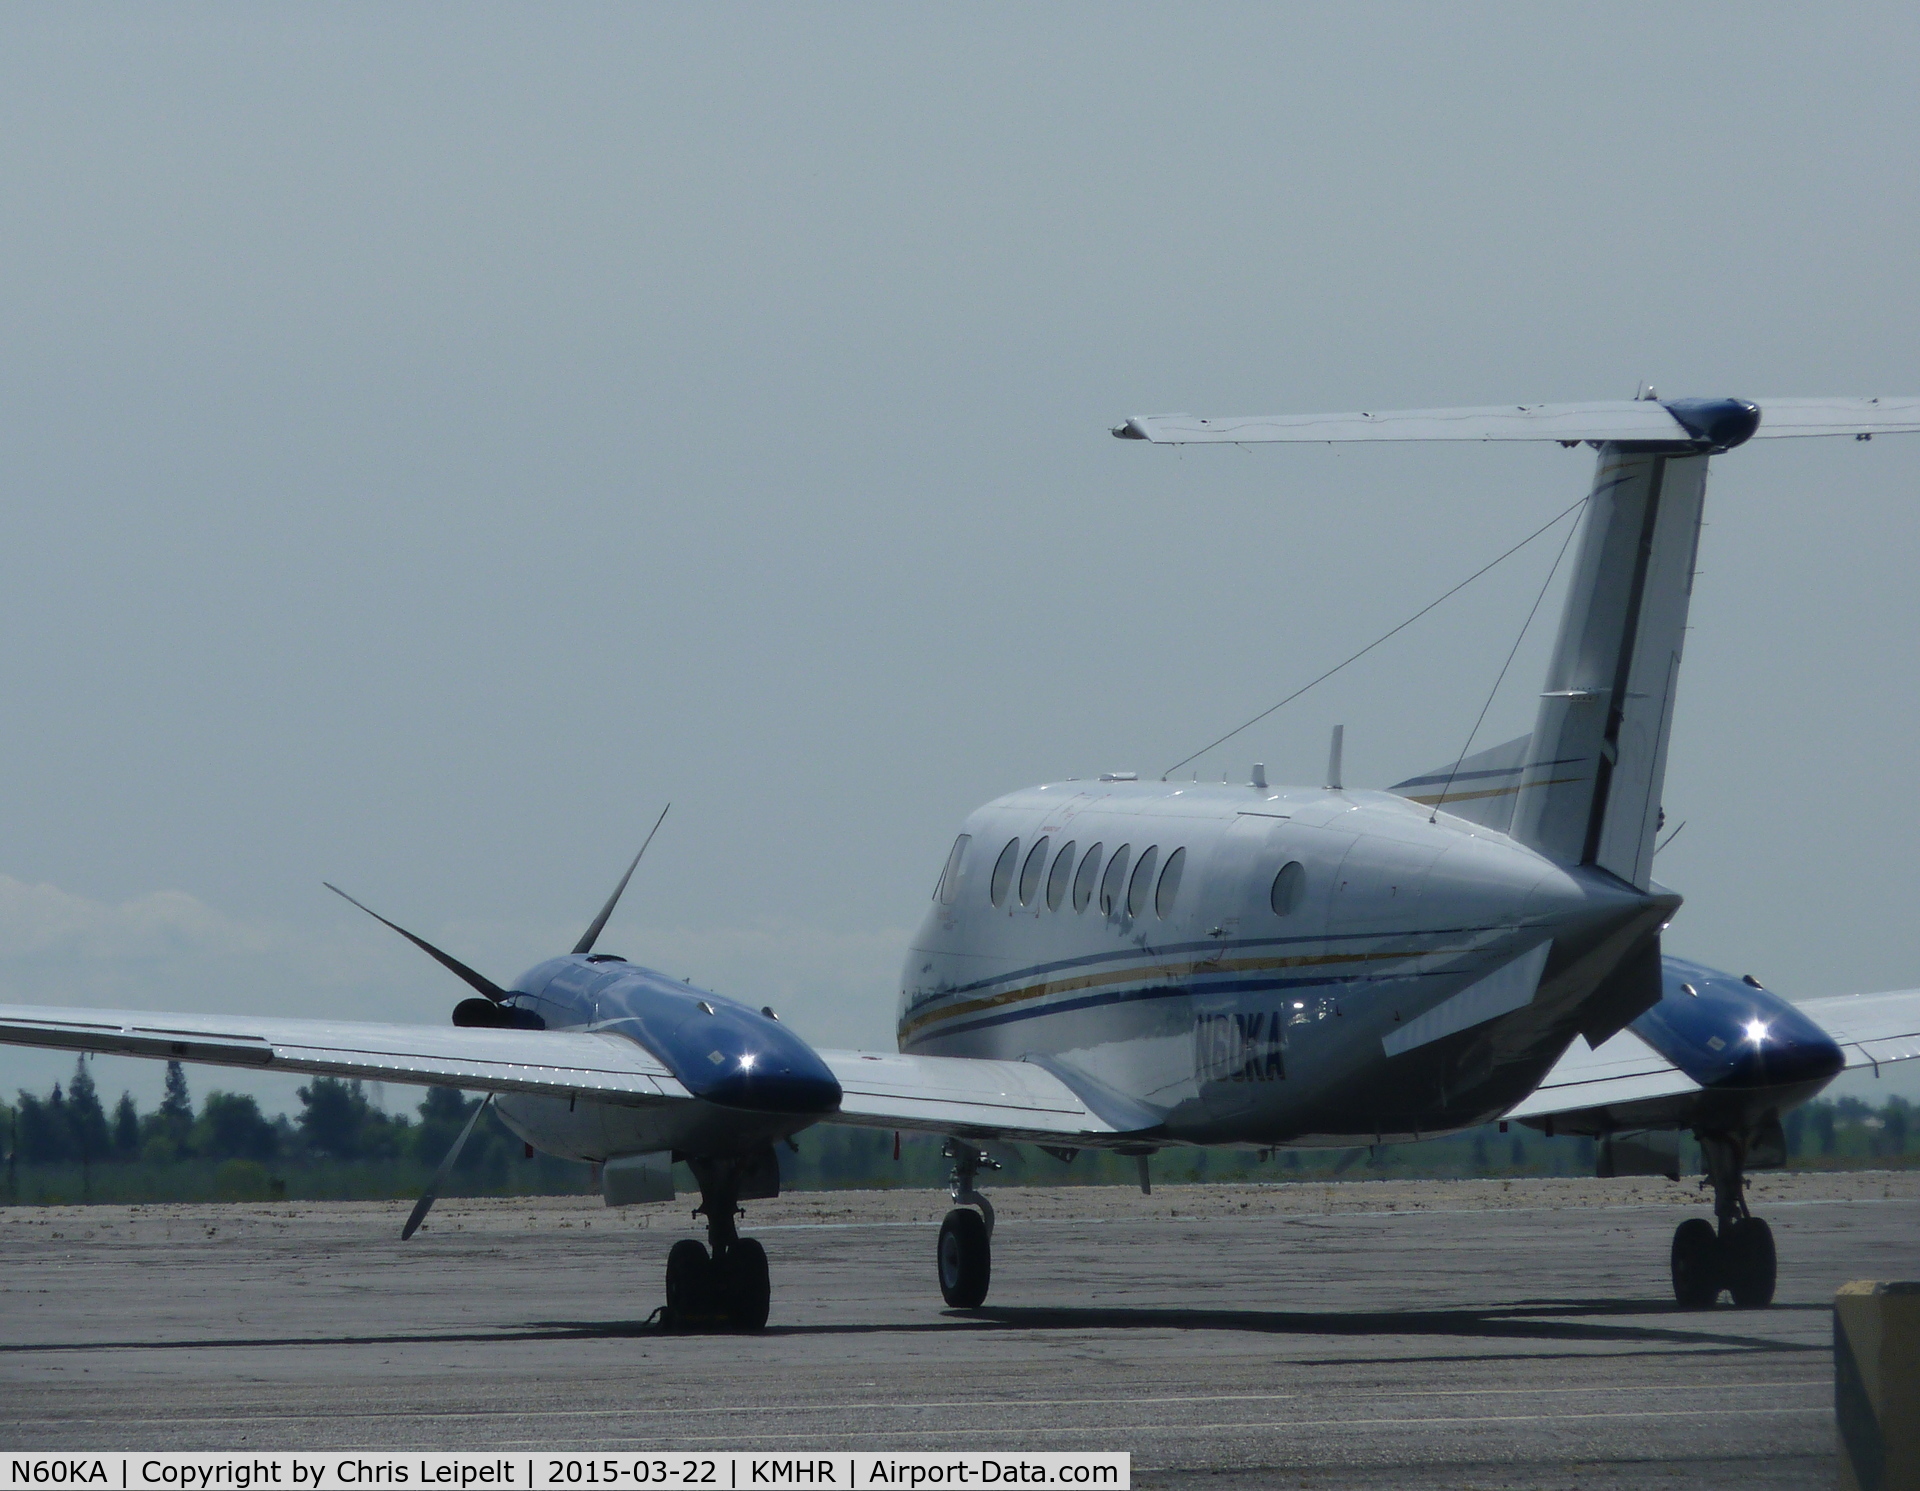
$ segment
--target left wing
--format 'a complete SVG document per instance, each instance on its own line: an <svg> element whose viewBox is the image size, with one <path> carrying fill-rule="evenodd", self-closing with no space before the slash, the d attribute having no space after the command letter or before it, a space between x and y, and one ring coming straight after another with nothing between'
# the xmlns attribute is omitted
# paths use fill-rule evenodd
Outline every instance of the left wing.
<svg viewBox="0 0 1920 1491"><path fill-rule="evenodd" d="M1594 1049L1577 1037L1540 1086L1505 1115L1509 1119L1537 1118L1690 1095L1705 1090L1628 1029L1623 1029Z"/></svg>
<svg viewBox="0 0 1920 1491"><path fill-rule="evenodd" d="M1920 1057L1920 989L1879 993L1835 996L1793 1001L1797 1007L1828 1032L1844 1051L1848 1068L1877 1067L1882 1063Z"/></svg>
<svg viewBox="0 0 1920 1491"><path fill-rule="evenodd" d="M1604 1125L1684 1123L1685 1099L1708 1090L1656 1052L1628 1028L1593 1050L1577 1039L1536 1090L1504 1115L1512 1120L1578 1115ZM1920 989L1793 1000L1794 1006L1818 1025L1840 1046L1849 1071L1920 1057Z"/></svg>
<svg viewBox="0 0 1920 1491"><path fill-rule="evenodd" d="M875 1127L920 1130L993 1139L1056 1142L1066 1137L1093 1144L1122 1131L1098 1116L1063 1080L1038 1065L1024 1061L825 1050L818 1052L843 1087L842 1108L833 1121Z"/></svg>

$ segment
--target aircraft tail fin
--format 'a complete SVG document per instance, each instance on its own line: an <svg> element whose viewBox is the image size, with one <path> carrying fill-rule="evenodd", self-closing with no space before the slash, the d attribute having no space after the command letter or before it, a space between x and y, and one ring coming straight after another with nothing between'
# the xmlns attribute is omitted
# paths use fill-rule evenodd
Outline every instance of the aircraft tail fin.
<svg viewBox="0 0 1920 1491"><path fill-rule="evenodd" d="M1649 885L1669 736L1691 591L1709 456L1603 444L1547 680L1537 711L1531 756L1554 770L1529 775L1515 793L1510 834L1564 864L1593 864L1644 890Z"/></svg>

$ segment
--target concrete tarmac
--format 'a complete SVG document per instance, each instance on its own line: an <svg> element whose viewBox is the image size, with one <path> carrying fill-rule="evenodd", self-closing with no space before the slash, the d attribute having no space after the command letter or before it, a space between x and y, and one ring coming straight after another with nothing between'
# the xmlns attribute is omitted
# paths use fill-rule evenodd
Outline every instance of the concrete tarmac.
<svg viewBox="0 0 1920 1491"><path fill-rule="evenodd" d="M934 1192L813 1193L750 1206L744 1226L772 1255L774 1314L759 1336L667 1337L648 1325L671 1242L694 1232L682 1203L609 1211L589 1199L443 1202L413 1242L398 1242L404 1203L0 1209L0 1440L7 1448L84 1449L1100 1449L1132 1452L1136 1485L1431 1488L1809 1487L1833 1482L1830 1296L1841 1281L1920 1276L1920 1172L1757 1178L1750 1204L1774 1225L1782 1261L1774 1308L1681 1313L1672 1306L1665 1258L1675 1222L1705 1209L1691 1181L1408 1182L1001 1191L990 1302L971 1314L945 1310L933 1279L933 1228L948 1203Z"/></svg>

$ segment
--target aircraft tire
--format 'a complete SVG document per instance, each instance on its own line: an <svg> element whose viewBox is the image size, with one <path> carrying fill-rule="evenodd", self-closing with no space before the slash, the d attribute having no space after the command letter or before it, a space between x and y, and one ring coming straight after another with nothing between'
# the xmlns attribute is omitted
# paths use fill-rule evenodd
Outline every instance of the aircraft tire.
<svg viewBox="0 0 1920 1491"><path fill-rule="evenodd" d="M939 1280L943 1298L949 1306L965 1309L976 1308L984 1302L989 1289L991 1264L989 1236L983 1219L977 1211L957 1207L947 1213L940 1230L937 1255Z"/></svg>
<svg viewBox="0 0 1920 1491"><path fill-rule="evenodd" d="M1714 1305L1723 1286L1721 1245L1712 1224L1703 1218L1690 1218L1679 1225L1673 1236L1670 1260L1673 1291L1679 1308L1691 1310L1707 1309Z"/></svg>
<svg viewBox="0 0 1920 1491"><path fill-rule="evenodd" d="M682 1330L696 1327L705 1317L713 1313L715 1289L714 1267L705 1246L694 1239L682 1239L674 1244L669 1254L666 1272L666 1304L662 1323L669 1329Z"/></svg>
<svg viewBox="0 0 1920 1491"><path fill-rule="evenodd" d="M763 1246L754 1238L744 1238L727 1250L718 1272L730 1322L739 1329L757 1331L764 1328L770 1309L770 1283L767 1256Z"/></svg>
<svg viewBox="0 0 1920 1491"><path fill-rule="evenodd" d="M1766 1308L1773 1302L1777 1277L1777 1257L1770 1227L1762 1218L1748 1217L1732 1221L1720 1240L1722 1273L1735 1305L1742 1308Z"/></svg>

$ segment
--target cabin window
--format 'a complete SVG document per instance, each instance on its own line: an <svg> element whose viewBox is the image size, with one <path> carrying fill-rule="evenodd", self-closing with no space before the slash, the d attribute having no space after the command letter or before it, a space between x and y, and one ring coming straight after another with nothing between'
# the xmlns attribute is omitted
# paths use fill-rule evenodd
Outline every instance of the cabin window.
<svg viewBox="0 0 1920 1491"><path fill-rule="evenodd" d="M1156 914L1163 919L1169 916L1175 903L1186 858L1185 847L1176 849L1168 858L1165 867L1161 873L1155 897Z"/></svg>
<svg viewBox="0 0 1920 1491"><path fill-rule="evenodd" d="M1305 873L1302 865L1295 860L1284 865L1275 875L1270 891L1270 904L1276 915L1285 916L1297 909L1303 896L1305 887Z"/></svg>
<svg viewBox="0 0 1920 1491"><path fill-rule="evenodd" d="M960 869L971 835L961 834L956 839L948 856L936 889L936 897L942 905L952 905L957 893Z"/></svg>
<svg viewBox="0 0 1920 1491"><path fill-rule="evenodd" d="M992 872L989 889L991 904L996 908L1004 905L1015 868L1020 840L1016 838L1008 841L1000 854Z"/></svg>
<svg viewBox="0 0 1920 1491"><path fill-rule="evenodd" d="M1032 847L1027 856L1021 872L1019 888L1019 900L1022 907L1033 904L1040 886L1050 840L1043 835Z"/></svg>
<svg viewBox="0 0 1920 1491"><path fill-rule="evenodd" d="M1073 894L1073 909L1077 912L1084 912L1091 899L1097 873L1104 847L1102 843L1096 842L1082 859L1079 870L1074 879Z"/></svg>
<svg viewBox="0 0 1920 1491"><path fill-rule="evenodd" d="M1047 881L1046 900L1049 911L1057 911L1061 904L1067 885L1076 847L1075 841L1069 841L1056 855Z"/></svg>
<svg viewBox="0 0 1920 1491"><path fill-rule="evenodd" d="M1122 845L1115 851L1102 878L1099 899L1099 907L1102 913L1110 915L1116 911L1126 883L1125 877L1130 857L1130 845Z"/></svg>
<svg viewBox="0 0 1920 1491"><path fill-rule="evenodd" d="M1128 891L1127 904L1128 914L1136 918L1144 912L1154 885L1154 875L1159 859L1159 850L1156 844L1142 853L1133 874Z"/></svg>

